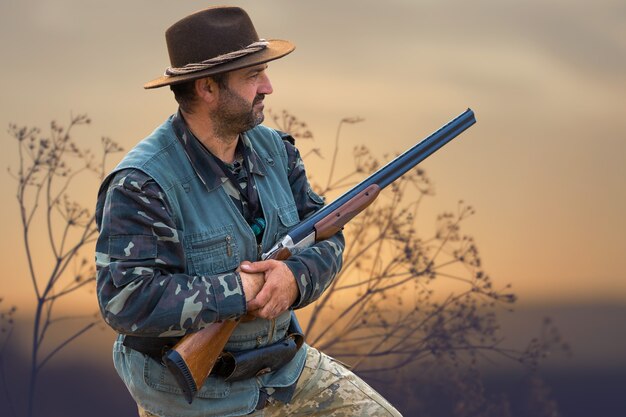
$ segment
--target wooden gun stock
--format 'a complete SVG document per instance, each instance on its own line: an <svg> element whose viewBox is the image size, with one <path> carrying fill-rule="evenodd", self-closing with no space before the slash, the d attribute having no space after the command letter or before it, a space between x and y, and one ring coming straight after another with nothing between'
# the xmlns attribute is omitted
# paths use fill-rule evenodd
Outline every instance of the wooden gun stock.
<svg viewBox="0 0 626 417"><path fill-rule="evenodd" d="M185 336L170 350L163 357L163 361L176 380L186 399L190 405L198 391L211 372L240 319L236 320L227 320L211 324L197 332Z"/></svg>
<svg viewBox="0 0 626 417"><path fill-rule="evenodd" d="M372 203L380 193L380 188L377 184L373 184L350 199L347 203L333 211L314 225L316 232L316 241L327 239L335 234L343 228L348 222Z"/></svg>

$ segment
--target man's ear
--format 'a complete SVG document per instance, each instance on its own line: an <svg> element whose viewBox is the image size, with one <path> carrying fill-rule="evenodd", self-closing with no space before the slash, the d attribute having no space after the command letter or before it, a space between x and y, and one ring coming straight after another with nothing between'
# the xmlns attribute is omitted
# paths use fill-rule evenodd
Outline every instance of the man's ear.
<svg viewBox="0 0 626 417"><path fill-rule="evenodd" d="M212 78L208 77L195 80L195 91L197 96L203 101L210 103L216 100L218 93L218 88L217 84Z"/></svg>

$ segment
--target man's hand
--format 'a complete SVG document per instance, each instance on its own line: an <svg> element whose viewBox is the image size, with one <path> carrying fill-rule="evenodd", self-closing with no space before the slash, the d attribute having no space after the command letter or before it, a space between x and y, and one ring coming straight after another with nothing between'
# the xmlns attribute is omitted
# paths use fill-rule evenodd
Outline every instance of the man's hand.
<svg viewBox="0 0 626 417"><path fill-rule="evenodd" d="M252 273L264 273L265 283L254 299L248 302L248 313L257 317L268 319L273 319L289 309L296 300L299 295L299 290L294 276L286 264L280 261L272 260L266 260L252 263L246 262L242 263L240 267L243 272Z"/></svg>

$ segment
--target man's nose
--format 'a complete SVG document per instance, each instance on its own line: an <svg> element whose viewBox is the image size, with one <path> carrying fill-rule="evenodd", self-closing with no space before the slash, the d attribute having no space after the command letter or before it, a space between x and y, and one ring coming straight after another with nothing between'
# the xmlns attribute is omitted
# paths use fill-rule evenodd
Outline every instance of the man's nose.
<svg viewBox="0 0 626 417"><path fill-rule="evenodd" d="M266 94L264 95L270 94L273 92L273 88L270 80L266 73L262 74L262 79L258 89L258 93L261 94Z"/></svg>

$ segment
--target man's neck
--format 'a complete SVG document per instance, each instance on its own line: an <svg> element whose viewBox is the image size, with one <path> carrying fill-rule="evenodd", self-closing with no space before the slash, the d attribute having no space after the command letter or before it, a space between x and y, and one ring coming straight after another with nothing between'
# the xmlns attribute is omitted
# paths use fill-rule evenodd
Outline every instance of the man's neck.
<svg viewBox="0 0 626 417"><path fill-rule="evenodd" d="M232 163L235 157L239 134L235 133L228 135L218 133L208 117L195 113L188 113L181 110L181 113L188 127L197 139L215 156L226 163Z"/></svg>

